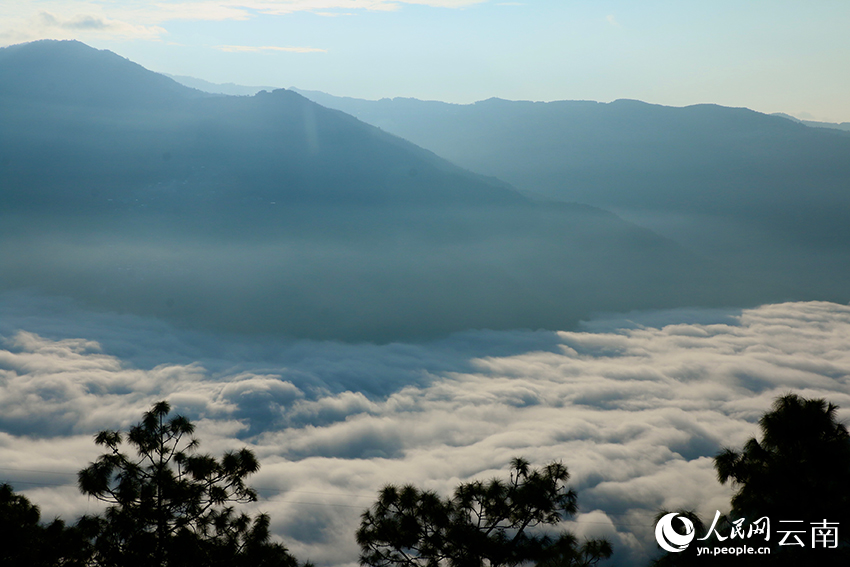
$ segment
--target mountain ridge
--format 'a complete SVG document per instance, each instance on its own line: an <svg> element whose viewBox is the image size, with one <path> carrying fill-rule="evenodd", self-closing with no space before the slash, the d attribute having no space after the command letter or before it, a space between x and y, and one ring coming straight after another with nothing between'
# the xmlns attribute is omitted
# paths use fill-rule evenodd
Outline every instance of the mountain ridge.
<svg viewBox="0 0 850 567"><path fill-rule="evenodd" d="M30 69L30 75L14 75L15 83L0 86L0 180L0 289L29 289L50 295L68 296L96 308L163 318L183 326L239 333L271 333L303 338L366 341L431 338L466 329L569 328L596 312L697 304L754 303L765 291L738 290L739 284L669 240L602 210L583 205L537 203L523 196L505 182L473 173L397 136L284 89L248 97L210 96L179 86L113 54L58 42L29 46L43 59L40 68L22 47L0 55L0 82L9 82L7 68ZM85 68L71 89L58 89L44 80L44 71L75 54L79 60L65 68ZM51 63L43 60L50 49L62 51ZM767 295L785 293L780 285Z"/></svg>
<svg viewBox="0 0 850 567"><path fill-rule="evenodd" d="M172 102L181 98L200 98L210 96L199 90L187 87L163 75L150 71L135 63L108 50L97 50L75 40L41 40L33 42L0 48L0 64L4 72L4 80L0 82L0 96L26 96L41 100L50 100L52 96L70 103L131 106ZM33 75L31 69L39 69L40 73ZM131 83L134 89L122 88ZM82 90L78 85L87 85Z"/></svg>
<svg viewBox="0 0 850 567"><path fill-rule="evenodd" d="M346 114L320 106L285 88L251 97L215 97L187 87L109 52L94 50L78 42L37 42L0 53L0 70L5 78L0 84L0 95L5 101L4 113L10 132L18 132L17 144L8 143L10 154L20 153L18 145L34 156L31 144L41 144L45 136L55 139L65 134L75 138L76 163L55 159L50 176L74 179L77 169L93 170L103 162L99 156L106 152L119 168L140 176L146 183L166 183L175 175L180 183L200 176L216 186L215 176L224 168L250 178L253 186L275 183L272 179L258 179L254 172L285 159L287 167L276 167L276 175L301 170L288 186L303 199L316 192L318 182L325 191L333 184L339 197L357 198L357 191L345 189L360 180L361 196L366 199L404 198L403 189L413 201L428 201L425 192L446 186L443 197L453 197L449 186L464 187L485 199L523 199L505 183L468 172L407 141L378 130ZM341 136L359 140L346 146L345 158L354 169L342 175L322 175L334 169L333 159L324 159L323 135L334 145ZM386 167L378 177L355 166L371 154L388 157L392 152L395 172ZM77 77L74 88L53 88L70 74ZM274 158L268 155L271 145L283 153ZM462 201L471 198L455 190L454 197ZM396 195L384 187L388 182L399 189ZM431 178L431 186L415 178L419 175ZM64 76L46 73L62 66ZM68 104L77 106L76 115L67 113ZM26 74L24 68L38 68L43 72ZM135 138L121 134L129 129L138 133ZM102 147L102 138L111 138L110 147ZM81 165L90 156L96 163ZM261 165L258 156L265 153L267 158ZM230 145L233 139L241 139L241 145ZM265 136L263 145L253 136ZM36 131L30 136L20 134L29 130ZM21 120L29 120L28 124L15 125ZM39 134L53 130L56 135ZM252 136L244 136L252 128Z"/></svg>
<svg viewBox="0 0 850 567"><path fill-rule="evenodd" d="M781 217L790 231L801 206L838 227L834 211L850 211L850 193L843 189L850 174L850 137L841 131L816 128L746 109L707 104L676 108L622 99L609 103L578 101L535 102L491 100L465 106L408 99L359 100L301 91L322 104L335 107L429 149L451 161L476 172L493 175L530 194L568 201L582 202L617 211L629 210L719 214L768 223Z"/></svg>

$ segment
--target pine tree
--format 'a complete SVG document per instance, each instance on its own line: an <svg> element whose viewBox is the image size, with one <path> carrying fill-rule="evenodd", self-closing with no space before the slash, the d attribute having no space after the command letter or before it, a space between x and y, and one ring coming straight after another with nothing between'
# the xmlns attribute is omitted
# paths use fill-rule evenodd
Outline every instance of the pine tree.
<svg viewBox="0 0 850 567"><path fill-rule="evenodd" d="M268 516L260 515L254 518L235 512L233 505L257 501L257 493L245 484L245 478L259 469L259 462L249 449L226 453L221 459L197 453L199 442L194 436L194 425L182 416L168 417L171 405L163 401L158 403L125 435L117 431L102 431L95 438L95 443L109 450L77 474L79 487L83 493L110 504L103 515L82 518L78 526L92 537L94 550L93 561L101 567L159 566L164 567L234 565L280 566L293 567L298 563L283 546L270 541ZM121 451L126 444L132 453Z"/></svg>

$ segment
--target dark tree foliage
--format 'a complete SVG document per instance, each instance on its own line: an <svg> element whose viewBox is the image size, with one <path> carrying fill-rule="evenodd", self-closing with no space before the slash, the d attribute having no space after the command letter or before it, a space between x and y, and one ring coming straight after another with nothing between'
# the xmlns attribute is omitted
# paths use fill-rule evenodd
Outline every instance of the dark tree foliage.
<svg viewBox="0 0 850 567"><path fill-rule="evenodd" d="M605 540L590 540L579 545L573 535L562 533L555 539L534 528L554 525L577 511L575 493L564 486L570 475L561 463L552 463L539 470L531 469L527 461L517 458L512 461L510 480L475 481L458 485L453 497L444 499L433 492L420 490L410 485L399 488L389 485L380 492L378 500L371 509L363 513L356 538L361 548L360 563L376 567L436 567L444 564L452 567L511 566L532 562L549 567L591 565L611 555L611 545Z"/></svg>
<svg viewBox="0 0 850 567"><path fill-rule="evenodd" d="M762 439L749 439L741 452L726 448L715 459L715 467L721 483L732 481L737 490L731 501L734 514L746 516L751 515L781 517L787 519L844 521L850 519L850 436L845 426L836 420L836 406L821 399L804 399L792 393L776 399L771 411L765 414L759 421Z"/></svg>
<svg viewBox="0 0 850 567"><path fill-rule="evenodd" d="M46 567L50 566L81 567L85 565L89 552L87 543L77 528L66 526L62 520L56 519L47 525L40 523L40 512L37 506L31 504L27 498L14 492L10 485L3 483L0 487L0 565L7 567Z"/></svg>
<svg viewBox="0 0 850 567"><path fill-rule="evenodd" d="M769 518L774 531L771 539L760 544L771 548L770 555L734 557L735 564L744 567L749 565L792 566L802 565L843 566L850 565L850 459L850 436L846 427L836 419L837 406L822 399L807 399L794 394L788 394L776 399L771 410L760 419L761 439L751 438L740 451L725 447L715 458L715 469L721 483L732 482L736 490L731 500L732 510L728 516L723 516L717 529L721 535L729 535L732 521L742 518L749 522L764 517ZM653 563L657 566L723 565L732 563L729 557L696 557L696 544L691 544L685 552L666 554ZM838 549L813 548L810 544L811 523L824 521L839 523ZM807 547L778 546L780 521L801 521ZM693 520L698 538L704 537L706 528L693 514L681 513ZM712 538L702 545L726 545Z"/></svg>
<svg viewBox="0 0 850 567"><path fill-rule="evenodd" d="M96 436L95 443L109 450L77 475L80 491L112 505L100 516L82 518L78 525L93 541L93 563L102 567L162 566L294 566L298 564L283 546L269 541L269 518L263 514L253 518L234 511L233 504L257 501L256 492L245 484L245 478L259 469L259 464L252 452L246 449L227 453L220 459L196 453L199 442L193 437L194 425L182 416L167 418L171 408L166 401L157 403L126 435L116 431L103 431ZM132 450L131 455L121 451L126 443Z"/></svg>
<svg viewBox="0 0 850 567"><path fill-rule="evenodd" d="M726 448L715 459L715 467L721 484L731 480L737 489L732 499L732 516L752 519L765 516L774 520L803 520L807 530L812 522L826 521L839 523L840 549L816 549L793 547L775 547L770 559L752 562L774 565L816 564L821 566L850 564L850 535L847 528L850 524L850 436L846 427L836 419L837 406L822 399L805 399L793 393L777 398L771 410L760 419L761 440L751 438L740 452Z"/></svg>

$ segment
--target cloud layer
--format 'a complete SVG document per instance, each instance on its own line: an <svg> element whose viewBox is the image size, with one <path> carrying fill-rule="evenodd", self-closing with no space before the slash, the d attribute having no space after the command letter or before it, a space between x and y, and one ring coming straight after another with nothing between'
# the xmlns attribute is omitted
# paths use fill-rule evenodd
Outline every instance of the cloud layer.
<svg viewBox="0 0 850 567"><path fill-rule="evenodd" d="M40 306L41 317L22 316L23 298L0 302L6 340L0 352L0 473L39 504L47 517L58 514L68 519L97 507L75 493L73 473L98 455L90 436L101 428L127 427L156 400L165 399L198 424L203 449L214 453L247 445L259 455L263 467L251 482L263 496L257 507L271 514L274 530L300 559L327 565L355 564L358 550L353 538L360 514L385 483L411 483L448 494L460 481L502 475L512 456L523 456L538 464L561 459L570 469L582 512L567 526L579 535L609 537L614 545L616 565L638 564L658 552L652 534L652 517L659 508L691 507L707 518L728 507L730 489L716 482L711 458L723 446L738 447L757 432L757 421L775 397L790 391L809 397L824 397L841 406L839 418L850 418L850 307L820 302L767 305L726 317L717 312L705 314L670 313L650 320L680 319L679 323L645 327L634 321L596 323L594 332L528 333L468 333L425 345L345 345L334 343L260 343L251 348L233 338L193 335L149 321L73 311L69 306L29 297L30 307ZM154 353L146 357L140 352L147 344Z"/></svg>

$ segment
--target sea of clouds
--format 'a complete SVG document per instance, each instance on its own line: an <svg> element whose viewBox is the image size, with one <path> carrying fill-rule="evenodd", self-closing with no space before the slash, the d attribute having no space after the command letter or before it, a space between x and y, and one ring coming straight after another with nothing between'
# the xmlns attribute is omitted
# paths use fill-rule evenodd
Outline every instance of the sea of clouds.
<svg viewBox="0 0 850 567"><path fill-rule="evenodd" d="M824 398L841 406L839 418L850 419L850 307L826 302L784 303L740 311L676 311L603 318L588 322L582 332L466 332L428 343L375 345L283 340L267 337L224 336L180 329L152 319L88 311L68 301L18 293L0 294L0 474L39 505L45 518L59 516L70 521L101 508L76 490L75 474L100 454L91 437L99 430L132 426L155 401L168 400L176 410L196 422L202 450L214 454L248 445L260 458L262 470L250 479L262 496L255 508L270 513L273 530L299 559L322 565L354 565L359 552L354 537L360 515L383 485L410 483L448 495L460 481L506 475L511 457L523 456L538 466L559 459L571 470L571 485L578 493L580 513L564 526L580 536L609 537L616 552L609 565L640 565L659 553L652 531L658 509L692 508L709 521L716 510L728 511L732 487L718 484L711 459L724 446L739 447L758 432L757 422L776 397L789 392Z"/></svg>

